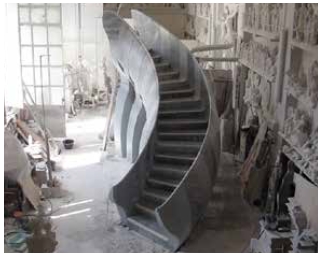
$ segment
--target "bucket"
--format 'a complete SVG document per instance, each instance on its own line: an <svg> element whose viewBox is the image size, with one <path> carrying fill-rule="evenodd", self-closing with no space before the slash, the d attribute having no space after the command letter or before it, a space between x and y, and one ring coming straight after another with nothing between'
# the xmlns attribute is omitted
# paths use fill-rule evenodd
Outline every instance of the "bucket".
<svg viewBox="0 0 320 254"><path fill-rule="evenodd" d="M65 139L64 141L63 139L63 144L65 148L66 149L72 149L74 144L74 140L72 139Z"/></svg>

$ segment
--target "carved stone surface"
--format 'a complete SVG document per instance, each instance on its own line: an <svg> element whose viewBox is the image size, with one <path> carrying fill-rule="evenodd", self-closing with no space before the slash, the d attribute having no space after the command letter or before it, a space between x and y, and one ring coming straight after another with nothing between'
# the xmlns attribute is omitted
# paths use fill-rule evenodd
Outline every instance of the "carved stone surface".
<svg viewBox="0 0 320 254"><path fill-rule="evenodd" d="M318 45L318 4L316 3L296 3L295 6L294 20L293 29L293 39L299 42L301 42L312 45Z"/></svg>
<svg viewBox="0 0 320 254"><path fill-rule="evenodd" d="M256 3L250 5L246 8L245 25L246 27L263 31L276 33L280 32L282 25L282 20L284 8L284 4L280 3L271 3L273 4L265 3Z"/></svg>

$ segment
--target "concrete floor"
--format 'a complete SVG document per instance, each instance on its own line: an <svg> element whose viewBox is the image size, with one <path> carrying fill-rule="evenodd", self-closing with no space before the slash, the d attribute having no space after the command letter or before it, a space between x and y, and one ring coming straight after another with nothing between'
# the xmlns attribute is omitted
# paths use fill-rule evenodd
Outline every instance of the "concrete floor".
<svg viewBox="0 0 320 254"><path fill-rule="evenodd" d="M67 133L68 137L75 139L75 147L71 150L63 150L57 163L59 170L54 174L62 183L62 188L68 192L63 198L52 200L54 213L52 219L56 234L57 246L55 252L167 252L167 250L147 239L119 225L120 221L115 205L108 201L108 194L112 186L122 178L130 167L130 163L126 161L112 156L101 164L100 159L101 154L100 149L102 141L97 137L103 129L105 124L105 109L97 110L85 110L77 117L67 122ZM238 168L233 162L232 156L224 155L222 159L222 167L214 189L214 194L204 217L198 224L188 240L181 248L180 252L241 252L248 246L250 239L256 228L256 216L242 200L240 193L240 186L236 175Z"/></svg>

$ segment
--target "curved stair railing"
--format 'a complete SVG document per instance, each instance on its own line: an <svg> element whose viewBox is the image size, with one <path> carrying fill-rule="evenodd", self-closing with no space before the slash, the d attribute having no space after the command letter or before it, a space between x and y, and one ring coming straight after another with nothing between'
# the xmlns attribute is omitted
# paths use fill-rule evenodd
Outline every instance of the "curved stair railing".
<svg viewBox="0 0 320 254"><path fill-rule="evenodd" d="M212 189L219 165L220 149L219 122L212 93L203 72L195 58L185 46L173 35L150 18L137 11L131 11L135 28L138 32L138 37L123 20L112 13L106 11L103 17L104 27L109 38L114 59L116 63L120 62L125 73L129 73L136 87L142 87L146 90L157 91L158 95L152 94L157 98L152 98L150 93L139 93L140 89L136 89L142 100L146 110L146 121L140 144L144 145L134 164L128 173L113 189L111 195L118 208L123 223L127 224L130 228L162 244L172 250L176 250L187 238L196 222L202 216L212 194ZM144 72L139 75L146 75L154 78L143 78L149 82L138 85L140 79L133 80L133 72L139 70L138 66L143 63L137 59L143 59ZM123 58L130 57L130 53L134 55L136 61L126 65ZM156 110L148 111L147 99L153 101L152 105ZM131 45L134 40L137 51Z"/></svg>
<svg viewBox="0 0 320 254"><path fill-rule="evenodd" d="M117 205L120 214L124 222L128 214L132 213L133 206L140 196L142 187L145 181L146 170L149 165L148 155L149 151L148 147L152 145L153 140L152 136L155 126L159 103L159 91L157 74L153 60L145 47L128 24L113 12L108 11L104 11L103 18L103 25L109 41L113 62L119 73L121 78L121 83L131 87L127 90L134 90L134 98L131 102L127 125L127 137L126 141L129 152L138 154L132 157L133 165L128 173L120 183L113 187L111 197ZM128 114L128 112L123 112L120 114ZM121 115L115 117L124 117Z"/></svg>

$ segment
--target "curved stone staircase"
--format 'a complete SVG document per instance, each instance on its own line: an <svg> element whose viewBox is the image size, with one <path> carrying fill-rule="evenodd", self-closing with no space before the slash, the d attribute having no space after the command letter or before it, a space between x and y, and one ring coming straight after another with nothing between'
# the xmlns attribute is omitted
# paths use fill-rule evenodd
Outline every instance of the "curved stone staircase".
<svg viewBox="0 0 320 254"><path fill-rule="evenodd" d="M212 94L200 67L189 51L180 41L150 18L137 11L133 11L132 14L139 37L129 27L121 18L110 12L104 12L104 26L109 38L112 51L120 52L119 47L122 31L125 26L125 34L131 34L126 37L127 42L121 41L121 46L130 48L129 52L133 52L130 40L139 41L140 45L138 51L146 53L152 58L157 80L159 100L158 110L155 116L156 121L143 129L141 140L147 135L147 142L140 143L140 153L127 175L113 188L111 197L117 206L123 222L132 229L158 242L172 250L176 250L186 239L190 233L192 228L202 214L212 193L212 189L219 164L219 123ZM120 53L113 56L117 62L124 62ZM140 93L142 101L147 102L153 99ZM117 27L110 20L117 20L122 28L117 32ZM119 36L115 39L110 39L110 29ZM147 73L142 73L134 83L139 83ZM148 123L148 105L144 105L147 112L146 126ZM150 134L144 130L152 130ZM124 72L131 73L132 69ZM128 52L125 48L121 50Z"/></svg>

